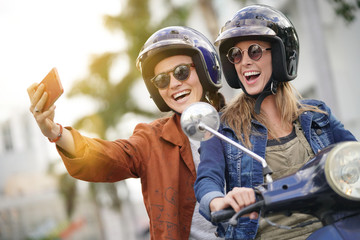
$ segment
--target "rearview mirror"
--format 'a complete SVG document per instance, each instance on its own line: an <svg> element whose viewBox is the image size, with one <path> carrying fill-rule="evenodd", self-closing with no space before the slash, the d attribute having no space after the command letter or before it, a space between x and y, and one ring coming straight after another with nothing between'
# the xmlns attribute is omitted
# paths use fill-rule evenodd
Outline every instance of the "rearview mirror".
<svg viewBox="0 0 360 240"><path fill-rule="evenodd" d="M181 125L183 130L187 136L191 139L199 141L205 141L211 138L214 135L200 126L204 124L210 128L215 130L219 129L220 121L218 113L214 107L209 104L202 102L198 102L191 104L188 108L184 110L181 116Z"/></svg>
<svg viewBox="0 0 360 240"><path fill-rule="evenodd" d="M183 112L180 120L182 128L184 132L190 139L200 141L205 141L209 139L214 135L238 148L246 153L261 163L263 167L263 173L266 178L267 182L272 182L271 176L272 171L263 158L250 150L227 137L221 134L217 131L220 125L220 120L219 115L215 108L209 104L204 102L197 102L188 106Z"/></svg>

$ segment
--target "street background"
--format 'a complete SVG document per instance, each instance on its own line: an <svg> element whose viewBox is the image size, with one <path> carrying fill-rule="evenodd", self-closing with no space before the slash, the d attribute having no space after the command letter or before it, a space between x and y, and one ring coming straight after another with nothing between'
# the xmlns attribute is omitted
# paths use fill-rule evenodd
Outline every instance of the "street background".
<svg viewBox="0 0 360 240"><path fill-rule="evenodd" d="M360 7L354 7L353 19L336 14L337 5L334 0L274 0L256 1L222 0L173 1L159 0L134 1L118 0L60 0L0 0L0 218L0 239L148 239L147 231L148 219L142 201L141 189L138 178L112 184L101 183L95 184L83 182L69 177L53 145L42 136L29 110L29 101L26 89L33 83L38 82L55 66L58 70L65 92L57 102L55 120L65 126L74 126L87 136L99 137L111 140L129 137L138 122L149 122L161 115L152 101L136 69L134 60L147 37L161 27L171 25L186 25L202 31L211 41L215 40L218 30L237 10L251 3L265 3L283 11L295 25L300 41L300 59L298 77L292 82L304 97L323 99L343 123L359 140L360 136L360 83L357 71L360 66L358 58L360 54ZM229 88L224 78L223 92L229 101L238 92ZM344 1L356 6L355 1Z"/></svg>

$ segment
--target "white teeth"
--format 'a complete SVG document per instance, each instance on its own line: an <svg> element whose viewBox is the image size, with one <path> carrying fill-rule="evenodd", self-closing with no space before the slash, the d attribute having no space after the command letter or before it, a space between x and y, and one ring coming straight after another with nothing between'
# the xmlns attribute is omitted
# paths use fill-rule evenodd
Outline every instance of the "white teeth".
<svg viewBox="0 0 360 240"><path fill-rule="evenodd" d="M250 72L246 72L245 71L244 76L247 77L260 74L260 72L256 71L252 71Z"/></svg>
<svg viewBox="0 0 360 240"><path fill-rule="evenodd" d="M173 98L176 99L181 96L184 95L191 93L190 92L190 90L186 90L179 92L173 95Z"/></svg>

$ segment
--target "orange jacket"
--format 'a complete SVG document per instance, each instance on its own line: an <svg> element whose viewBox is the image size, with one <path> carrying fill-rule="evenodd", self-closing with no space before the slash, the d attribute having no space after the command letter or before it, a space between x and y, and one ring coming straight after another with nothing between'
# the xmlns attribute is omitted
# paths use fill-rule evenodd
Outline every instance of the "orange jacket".
<svg viewBox="0 0 360 240"><path fill-rule="evenodd" d="M196 177L196 173L189 141L181 129L179 116L175 113L172 117L159 119L149 124L138 124L130 138L125 140L108 141L84 137L77 131L68 127L75 139L77 156L69 157L58 147L58 151L70 175L81 180L96 182L113 182L129 178L140 178L145 206L150 219L150 227L151 239L188 239L194 209L196 201L194 194L193 186Z"/></svg>

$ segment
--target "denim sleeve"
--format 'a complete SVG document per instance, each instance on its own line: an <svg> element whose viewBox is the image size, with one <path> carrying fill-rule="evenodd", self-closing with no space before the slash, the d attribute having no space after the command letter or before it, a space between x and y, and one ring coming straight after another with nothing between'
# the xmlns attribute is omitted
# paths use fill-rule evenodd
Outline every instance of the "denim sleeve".
<svg viewBox="0 0 360 240"><path fill-rule="evenodd" d="M342 122L337 119L331 112L331 109L327 106L325 105L326 110L329 114L330 127L331 127L333 134L335 143L345 141L357 141L355 137L349 130L345 129L345 128Z"/></svg>
<svg viewBox="0 0 360 240"><path fill-rule="evenodd" d="M200 152L200 163L198 167L197 176L194 187L195 193L197 200L200 204L200 212L206 219L210 221L210 211L209 204L211 200L217 197L224 197L225 175L225 162L222 144L219 138L214 137L201 143Z"/></svg>
<svg viewBox="0 0 360 240"><path fill-rule="evenodd" d="M210 203L214 198L220 197L224 197L224 193L216 191L213 191L208 193L203 196L200 202L199 213L203 216L209 221L211 221L211 218Z"/></svg>
<svg viewBox="0 0 360 240"><path fill-rule="evenodd" d="M330 129L329 129L331 136L328 136L328 141L330 141L330 144L345 141L357 141L355 137L349 130L345 129L345 128L342 122L338 120L332 112L330 108L323 101L311 99L306 99L308 100L302 100L301 103L306 104L307 104L319 107L320 109L327 112L327 115L325 116L321 113L314 113L314 118L317 119L316 122L321 125L327 123L331 124L330 125ZM308 127L312 127L310 122ZM306 119L305 121L305 127L306 125ZM310 134L307 136L310 137ZM308 141L310 141L309 138Z"/></svg>

